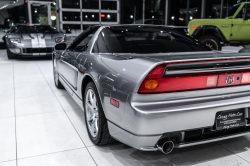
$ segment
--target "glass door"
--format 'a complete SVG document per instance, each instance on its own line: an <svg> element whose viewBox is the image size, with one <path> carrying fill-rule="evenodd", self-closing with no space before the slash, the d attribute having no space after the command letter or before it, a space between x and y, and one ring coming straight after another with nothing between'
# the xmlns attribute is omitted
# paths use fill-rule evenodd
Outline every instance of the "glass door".
<svg viewBox="0 0 250 166"><path fill-rule="evenodd" d="M33 3L32 5L31 3L31 14L32 24L49 24L48 15L48 5L45 5Z"/></svg>

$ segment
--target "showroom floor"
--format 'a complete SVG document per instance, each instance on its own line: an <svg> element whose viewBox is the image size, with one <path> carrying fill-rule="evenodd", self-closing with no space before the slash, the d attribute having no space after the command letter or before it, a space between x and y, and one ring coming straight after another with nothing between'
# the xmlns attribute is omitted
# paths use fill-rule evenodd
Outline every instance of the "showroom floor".
<svg viewBox="0 0 250 166"><path fill-rule="evenodd" d="M92 144L88 137L85 126L84 117L84 113L65 91L56 89L53 82L52 63L50 59L23 59L7 60L6 50L0 50L0 150L0 166L90 166L94 165L103 166L118 166L122 165L126 166L130 165L135 166L171 166L175 165L236 166L250 166L250 135L234 139L186 148L180 149L176 149L169 155L165 156L159 152L142 152L120 143L116 143L108 146L103 146L99 147Z"/></svg>

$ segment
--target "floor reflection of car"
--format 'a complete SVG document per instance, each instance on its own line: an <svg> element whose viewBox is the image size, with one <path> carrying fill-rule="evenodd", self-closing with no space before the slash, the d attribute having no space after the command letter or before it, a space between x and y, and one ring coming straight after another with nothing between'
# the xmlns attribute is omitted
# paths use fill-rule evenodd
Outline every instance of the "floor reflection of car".
<svg viewBox="0 0 250 166"><path fill-rule="evenodd" d="M12 59L16 57L22 57L47 56L51 56L52 54L53 48L56 43L59 43L64 42L65 38L64 34L57 31L54 27L47 25L18 25L11 29L10 29L4 37L4 41L6 42L6 47L9 60L10 59Z"/></svg>
<svg viewBox="0 0 250 166"><path fill-rule="evenodd" d="M68 47L63 43L56 45L53 55L53 66L55 86L60 89L64 87L85 112L85 120L88 134L92 142L97 145L108 144L116 140L143 151L154 151L159 150L166 154L171 152L174 147L179 148L212 142L242 136L250 133L250 97L250 73L249 54L241 54L213 51L187 35L177 32L171 27L144 25L116 25L111 26L98 26L92 27L77 37Z"/></svg>

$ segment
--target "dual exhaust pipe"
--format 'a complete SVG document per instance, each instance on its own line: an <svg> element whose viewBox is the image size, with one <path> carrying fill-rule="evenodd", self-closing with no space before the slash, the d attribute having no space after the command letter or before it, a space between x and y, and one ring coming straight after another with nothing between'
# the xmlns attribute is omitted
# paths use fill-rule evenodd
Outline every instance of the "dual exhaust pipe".
<svg viewBox="0 0 250 166"><path fill-rule="evenodd" d="M174 143L171 141L164 141L166 142L162 141L158 141L160 142L156 145L159 151L160 151L164 154L168 154L171 153L174 147Z"/></svg>

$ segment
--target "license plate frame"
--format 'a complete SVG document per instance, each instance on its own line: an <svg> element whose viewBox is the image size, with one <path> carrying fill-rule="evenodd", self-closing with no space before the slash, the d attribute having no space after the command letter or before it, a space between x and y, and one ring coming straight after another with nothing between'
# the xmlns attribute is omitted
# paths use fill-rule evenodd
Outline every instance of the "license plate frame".
<svg viewBox="0 0 250 166"><path fill-rule="evenodd" d="M215 118L215 129L217 130L221 130L230 129L246 125L246 117L245 108L239 108L241 109L236 109L232 110L224 111L217 112Z"/></svg>

